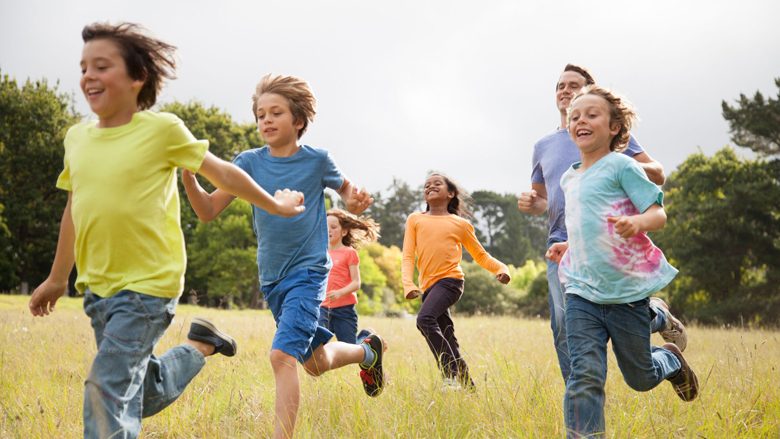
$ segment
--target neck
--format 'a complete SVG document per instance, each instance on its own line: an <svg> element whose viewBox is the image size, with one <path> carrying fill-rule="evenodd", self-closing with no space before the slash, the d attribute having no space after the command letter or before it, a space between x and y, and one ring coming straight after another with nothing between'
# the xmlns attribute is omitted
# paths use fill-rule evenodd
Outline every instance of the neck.
<svg viewBox="0 0 780 439"><path fill-rule="evenodd" d="M300 147L295 141L282 145L273 145L269 144L270 152L271 156L276 157L289 157L293 155L297 152Z"/></svg>
<svg viewBox="0 0 780 439"><path fill-rule="evenodd" d="M563 111L560 111L560 118L561 116L559 128L561 128L562 129L567 127L567 113L565 110L561 110Z"/></svg>
<svg viewBox="0 0 780 439"><path fill-rule="evenodd" d="M585 170L589 168L599 160L607 155L611 152L609 146L600 148L587 152L581 151L582 164L580 169Z"/></svg>
<svg viewBox="0 0 780 439"><path fill-rule="evenodd" d="M428 214L433 215L449 215L449 213L447 209L447 204L433 204L433 205L429 203L429 209Z"/></svg>
<svg viewBox="0 0 780 439"><path fill-rule="evenodd" d="M138 111L134 108L130 108L107 116L99 116L98 125L97 123L98 128L110 128L117 127L128 124L132 121L133 115Z"/></svg>
<svg viewBox="0 0 780 439"><path fill-rule="evenodd" d="M338 249L344 247L343 243L341 241L337 241L336 243L331 242L330 244L329 242L329 249L332 250Z"/></svg>

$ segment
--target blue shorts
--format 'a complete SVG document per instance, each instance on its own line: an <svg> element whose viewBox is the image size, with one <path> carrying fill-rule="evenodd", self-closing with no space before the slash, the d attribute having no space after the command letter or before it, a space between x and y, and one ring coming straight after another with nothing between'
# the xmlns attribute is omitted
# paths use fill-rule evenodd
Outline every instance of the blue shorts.
<svg viewBox="0 0 780 439"><path fill-rule="evenodd" d="M320 306L325 296L327 285L327 274L308 269L302 269L289 274L276 283L263 286L262 290L271 310L277 325L277 330L273 340L272 347L294 357L302 363L309 359L315 349L329 341L333 336L332 332L318 324Z"/></svg>

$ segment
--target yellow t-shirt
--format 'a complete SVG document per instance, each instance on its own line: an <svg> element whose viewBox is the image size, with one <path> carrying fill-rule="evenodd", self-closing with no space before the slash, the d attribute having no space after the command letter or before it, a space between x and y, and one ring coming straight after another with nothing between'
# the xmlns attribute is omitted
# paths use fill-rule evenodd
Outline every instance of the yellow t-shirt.
<svg viewBox="0 0 780 439"><path fill-rule="evenodd" d="M65 139L64 169L58 178L57 187L72 192L71 210L75 229L75 258L78 275L75 287L82 293L87 288L101 297L108 297L124 289L158 297L177 298L182 291L186 260L184 241L180 223L179 196L176 181L176 168L181 167L194 171L199 169L208 148L208 141L195 139L179 118L172 114L143 111L135 113L129 124L112 128L97 128L96 121L82 122L70 128Z"/></svg>
<svg viewBox="0 0 780 439"><path fill-rule="evenodd" d="M507 266L487 253L477 239L473 225L467 220L454 214L444 215L432 215L416 211L408 217L404 236L402 266L402 281L405 295L413 290L425 291L436 282L445 278L465 279L460 263L462 258L462 248L465 247L476 263L494 274L509 272ZM419 274L419 289L414 283L413 278L415 259L416 257Z"/></svg>

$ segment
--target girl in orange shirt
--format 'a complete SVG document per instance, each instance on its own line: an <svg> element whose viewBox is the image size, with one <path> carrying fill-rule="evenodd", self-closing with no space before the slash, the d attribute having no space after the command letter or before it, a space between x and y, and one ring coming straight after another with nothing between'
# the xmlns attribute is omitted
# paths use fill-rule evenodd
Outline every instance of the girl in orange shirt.
<svg viewBox="0 0 780 439"><path fill-rule="evenodd" d="M332 209L327 212L328 235L329 241L329 254L333 264L328 277L326 297L320 308L319 324L334 333L339 341L356 344L357 316L355 309L357 301L357 292L360 287L359 258L356 248L363 244L376 241L379 236L379 225L371 219L366 217L359 217L339 209Z"/></svg>
<svg viewBox="0 0 780 439"><path fill-rule="evenodd" d="M424 198L426 202L426 211L412 213L408 218L404 235L402 275L406 299L413 299L422 295L423 303L417 318L417 327L425 338L444 377L445 386L449 388L475 387L469 376L468 368L459 351L459 345L454 333L454 327L449 310L463 295L464 275L460 266L463 246L468 250L475 262L495 275L499 282L507 284L510 279L507 266L489 255L478 241L472 224L463 217L470 216L465 201L466 193L448 177L434 173L427 178L424 187ZM418 286L413 281L415 257L419 273Z"/></svg>

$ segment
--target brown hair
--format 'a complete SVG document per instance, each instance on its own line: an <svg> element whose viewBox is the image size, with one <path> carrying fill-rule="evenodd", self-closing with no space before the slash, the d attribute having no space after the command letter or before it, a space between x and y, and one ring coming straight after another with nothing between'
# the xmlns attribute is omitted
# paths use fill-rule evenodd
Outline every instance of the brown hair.
<svg viewBox="0 0 780 439"><path fill-rule="evenodd" d="M338 219L341 228L348 232L342 238L342 244L346 246L356 248L361 245L376 241L379 237L380 225L370 218L365 216L359 217L340 209L334 208L327 211L327 216L332 216Z"/></svg>
<svg viewBox="0 0 780 439"><path fill-rule="evenodd" d="M138 109L143 110L150 108L155 104L165 79L176 79L175 72L176 64L174 56L176 47L155 38L147 34L147 30L138 24L124 22L116 25L105 23L95 23L85 26L82 31L82 38L84 43L99 39L105 39L113 41L118 47L126 65L127 72L131 79L144 81L137 99Z"/></svg>
<svg viewBox="0 0 780 439"><path fill-rule="evenodd" d="M598 96L606 100L609 110L609 120L610 128L613 123L619 124L620 128L617 134L611 139L610 148L611 151L622 152L627 146L629 142L631 128L638 118L636 113L630 102L608 89L594 85L585 88L576 96L572 100L571 105L579 98L586 95L593 95Z"/></svg>
<svg viewBox="0 0 780 439"><path fill-rule="evenodd" d="M297 137L300 139L308 127L308 123L313 121L316 113L316 99L307 82L297 77L267 74L263 77L256 87L255 93L252 97L252 112L257 122L257 101L262 94L269 93L277 94L283 97L287 100L294 119L294 123L303 122L303 126L298 132Z"/></svg>
<svg viewBox="0 0 780 439"><path fill-rule="evenodd" d="M447 210L450 214L454 214L466 218L472 218L471 206L471 198L467 192L462 187L449 177L442 173L436 172L430 172L426 179L436 175L442 177L446 184L448 192L452 192L454 196L449 202L447 206ZM426 211L430 211L430 206L426 202Z"/></svg>
<svg viewBox="0 0 780 439"><path fill-rule="evenodd" d="M571 64L567 64L564 68L563 72L571 71L579 74L585 78L585 85L591 85L595 84L595 80L589 71L585 68L577 65ZM556 82L556 90L558 86Z"/></svg>

